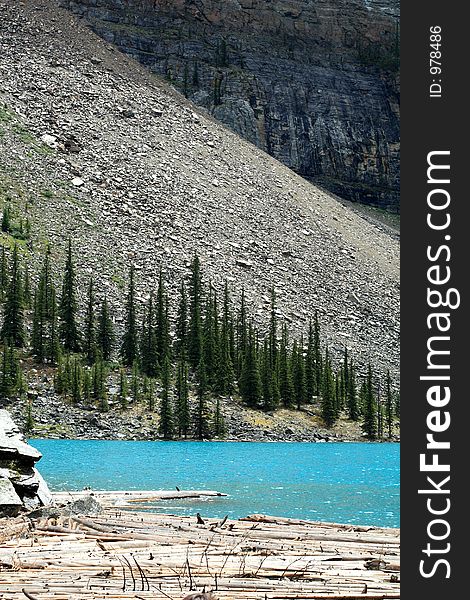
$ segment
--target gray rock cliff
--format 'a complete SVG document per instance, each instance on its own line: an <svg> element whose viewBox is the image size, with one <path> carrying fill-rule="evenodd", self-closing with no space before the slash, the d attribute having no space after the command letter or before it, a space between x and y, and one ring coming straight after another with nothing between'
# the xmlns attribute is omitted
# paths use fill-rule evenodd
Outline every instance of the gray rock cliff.
<svg viewBox="0 0 470 600"><path fill-rule="evenodd" d="M398 29L399 3L395 0L235 0L221 2L206 0L62 0L62 4L85 17L97 33L171 82L193 101L206 109L217 119L303 176L346 198L398 210L399 186L399 148Z"/></svg>
<svg viewBox="0 0 470 600"><path fill-rule="evenodd" d="M46 483L34 465L42 456L40 452L25 442L24 438L6 410L0 410L0 516L13 516L25 509L29 510L48 505L53 501Z"/></svg>

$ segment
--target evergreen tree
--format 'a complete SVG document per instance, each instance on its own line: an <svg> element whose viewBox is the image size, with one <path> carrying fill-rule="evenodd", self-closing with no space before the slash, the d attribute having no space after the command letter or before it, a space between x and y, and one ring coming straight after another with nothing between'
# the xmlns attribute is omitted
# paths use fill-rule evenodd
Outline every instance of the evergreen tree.
<svg viewBox="0 0 470 600"><path fill-rule="evenodd" d="M90 372L87 368L82 371L83 380L82 381L82 386L83 400L86 404L90 404L91 394L91 381Z"/></svg>
<svg viewBox="0 0 470 600"><path fill-rule="evenodd" d="M126 366L132 366L137 359L137 353L138 349L137 344L136 305L135 307L135 288L134 275L135 271L134 266L131 266L127 299L126 304L126 314L125 329L121 349L121 354L123 361Z"/></svg>
<svg viewBox="0 0 470 600"><path fill-rule="evenodd" d="M297 409L301 410L301 405L305 403L306 399L305 365L302 350L303 343L302 340L299 347L295 340L292 353L292 368L294 388L294 393Z"/></svg>
<svg viewBox="0 0 470 600"><path fill-rule="evenodd" d="M10 281L7 290L3 323L0 334L3 339L9 339L16 347L23 347L25 343L25 335L23 307L23 296L18 245L15 244L13 251Z"/></svg>
<svg viewBox="0 0 470 600"><path fill-rule="evenodd" d="M355 373L355 368L352 361L351 359L349 363L347 382L346 398L346 402L349 420L358 421L360 416L359 408L358 404L357 395Z"/></svg>
<svg viewBox="0 0 470 600"><path fill-rule="evenodd" d="M171 377L170 362L168 356L165 356L163 360L162 369L162 387L160 411L159 433L163 436L164 439L171 439L173 436L173 414L171 405L170 392Z"/></svg>
<svg viewBox="0 0 470 600"><path fill-rule="evenodd" d="M162 364L164 359L169 353L169 334L168 311L168 300L165 293L162 269L160 269L159 275L159 279L156 302L156 321L155 338L156 346L157 364Z"/></svg>
<svg viewBox="0 0 470 600"><path fill-rule="evenodd" d="M77 311L75 272L72 255L72 246L71 239L69 239L67 256L62 287L62 293L59 312L60 320L60 336L65 350L69 352L76 352L80 351L80 339L76 321Z"/></svg>
<svg viewBox="0 0 470 600"><path fill-rule="evenodd" d="M247 352L248 339L247 313L244 288L241 294L240 308L238 316L237 329L237 338L236 367L237 377L240 378L244 359Z"/></svg>
<svg viewBox="0 0 470 600"><path fill-rule="evenodd" d="M24 270L23 283L23 301L25 309L30 309L32 301L31 287L30 280L29 269L27 266Z"/></svg>
<svg viewBox="0 0 470 600"><path fill-rule="evenodd" d="M344 408L344 404L347 403L347 392L349 384L349 362L348 349L345 345L343 360L343 363L341 371L341 408Z"/></svg>
<svg viewBox="0 0 470 600"><path fill-rule="evenodd" d="M315 387L316 385L315 395L319 396L322 392L323 388L322 375L323 377L323 370L321 350L320 337L320 328L318 318L318 313L319 312L315 311L314 325L313 336L313 350L315 366Z"/></svg>
<svg viewBox="0 0 470 600"><path fill-rule="evenodd" d="M97 353L96 332L95 311L94 305L95 305L93 280L90 278L88 289L88 298L85 319L85 330L84 351L89 364L93 364L95 362Z"/></svg>
<svg viewBox="0 0 470 600"><path fill-rule="evenodd" d="M179 362L177 369L176 391L177 403L177 411L176 409L178 436L180 437L184 436L186 438L188 434L190 426L190 412L189 401L188 378L188 372L186 363L183 360Z"/></svg>
<svg viewBox="0 0 470 600"><path fill-rule="evenodd" d="M395 393L394 404L395 415L399 420L401 415L400 408L400 392L397 392Z"/></svg>
<svg viewBox="0 0 470 600"><path fill-rule="evenodd" d="M65 359L62 355L59 357L57 369L54 380L54 388L56 392L61 395L68 395L71 389L72 381L71 383L71 378L70 359L68 354Z"/></svg>
<svg viewBox="0 0 470 600"><path fill-rule="evenodd" d="M1 360L0 383L0 399L9 400L18 392L21 374L19 363L15 348L13 343L9 342L5 339L3 343Z"/></svg>
<svg viewBox="0 0 470 600"><path fill-rule="evenodd" d="M249 325L248 338L246 352L243 361L239 384L240 393L246 404L252 408L258 408L261 404L262 394L261 381L257 354L256 349L256 344L255 333L251 324Z"/></svg>
<svg viewBox="0 0 470 600"><path fill-rule="evenodd" d="M11 229L11 208L9 204L5 204L3 209L1 227L2 232L9 233Z"/></svg>
<svg viewBox="0 0 470 600"><path fill-rule="evenodd" d="M27 403L26 408L26 413L25 430L28 436L29 435L30 435L34 428L34 421L32 411L32 402L30 399Z"/></svg>
<svg viewBox="0 0 470 600"><path fill-rule="evenodd" d="M261 355L261 377L262 385L263 407L264 411L271 411L277 408L279 401L279 393L275 369L272 368L272 357L269 338L265 338Z"/></svg>
<svg viewBox="0 0 470 600"><path fill-rule="evenodd" d="M228 285L225 281L224 300L223 311L218 356L215 392L224 395L232 393L234 389L234 379L235 377L231 351L231 330L229 296Z"/></svg>
<svg viewBox="0 0 470 600"><path fill-rule="evenodd" d="M285 408L289 408L294 404L294 390L291 367L289 359L288 344L288 337L287 326L283 324L281 342L279 354L279 384L280 398Z"/></svg>
<svg viewBox="0 0 470 600"><path fill-rule="evenodd" d="M194 369L198 366L201 358L203 342L202 327L202 313L201 309L202 301L202 279L200 269L200 261L196 254L191 265L191 275L189 295L190 295L190 312L189 331L188 350L190 363Z"/></svg>
<svg viewBox="0 0 470 600"><path fill-rule="evenodd" d="M322 377L322 384L323 386L322 391L321 412L322 418L327 427L331 427L335 422L337 418L335 403L335 384L328 350L326 348L324 364L324 369Z"/></svg>
<svg viewBox="0 0 470 600"><path fill-rule="evenodd" d="M377 435L377 424L376 403L374 398L373 385L373 377L371 365L369 363L368 368L367 377L364 388L364 397L363 420L362 428L367 437L372 440L376 439Z"/></svg>
<svg viewBox="0 0 470 600"><path fill-rule="evenodd" d="M141 351L141 362L142 372L149 377L157 377L159 370L159 361L157 343L157 337L154 322L154 311L153 294L151 294L148 303L144 317L144 321L142 330Z"/></svg>
<svg viewBox="0 0 470 600"><path fill-rule="evenodd" d="M195 431L195 437L200 440L211 438L210 421L207 404L207 399L208 385L204 357L202 353L200 362L197 371L197 401L194 419Z"/></svg>
<svg viewBox="0 0 470 600"><path fill-rule="evenodd" d="M214 416L214 422L213 427L214 437L221 438L225 437L225 431L226 433L225 425L225 421L221 411L220 403L220 399L217 398L215 411Z"/></svg>
<svg viewBox="0 0 470 600"><path fill-rule="evenodd" d="M153 412L155 408L155 380L151 378L149 378L148 383L147 401L148 407L149 412Z"/></svg>
<svg viewBox="0 0 470 600"><path fill-rule="evenodd" d="M274 287L272 287L271 292L271 311L270 316L269 339L269 353L270 367L273 372L277 361L277 319L276 296Z"/></svg>
<svg viewBox="0 0 470 600"><path fill-rule="evenodd" d="M1 258L0 267L0 299L3 300L8 286L8 261L5 246L2 246Z"/></svg>
<svg viewBox="0 0 470 600"><path fill-rule="evenodd" d="M215 292L210 284L206 303L205 316L203 326L203 349L205 361L206 371L209 386L213 388L215 383L218 360L218 329L216 305Z"/></svg>
<svg viewBox="0 0 470 600"><path fill-rule="evenodd" d="M58 314L57 307L55 287L52 279L51 256L50 248L48 246L46 253L37 288L34 296L33 313L32 346L33 353L39 362L43 362L47 360L57 361L59 352L58 328L57 321Z"/></svg>
<svg viewBox="0 0 470 600"><path fill-rule="evenodd" d="M180 293L180 299L176 327L176 340L175 345L176 355L182 360L186 358L188 353L188 314L187 295L184 280L181 282Z"/></svg>
<svg viewBox="0 0 470 600"><path fill-rule="evenodd" d="M98 317L97 340L97 348L103 359L106 361L110 360L114 343L114 335L113 324L109 312L107 298L105 297L102 302Z"/></svg>
<svg viewBox="0 0 470 600"><path fill-rule="evenodd" d="M305 363L305 374L306 396L307 403L311 403L316 392L316 371L315 360L314 337L313 322L310 320L309 324L307 348Z"/></svg>
<svg viewBox="0 0 470 600"><path fill-rule="evenodd" d="M140 399L140 393L139 366L137 361L135 360L132 367L131 387L134 404L138 403Z"/></svg>
<svg viewBox="0 0 470 600"><path fill-rule="evenodd" d="M76 404L81 402L82 398L82 371L81 366L78 359L76 357L73 362L72 373L72 401Z"/></svg>

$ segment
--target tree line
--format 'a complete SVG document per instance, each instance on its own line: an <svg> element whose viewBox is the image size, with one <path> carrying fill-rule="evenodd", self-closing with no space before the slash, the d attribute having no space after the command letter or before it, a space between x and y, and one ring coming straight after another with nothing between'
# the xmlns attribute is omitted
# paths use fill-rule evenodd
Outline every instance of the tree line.
<svg viewBox="0 0 470 600"><path fill-rule="evenodd" d="M224 436L225 426L220 398L238 395L251 408L269 412L284 408L300 410L309 405L317 406L326 426L331 428L341 416L361 423L365 435L370 439L392 437L394 422L399 412L399 396L393 389L390 373L386 374L383 389L379 390L372 365L362 366L362 374L346 347L339 363L334 364L329 348L323 343L317 311L313 315L304 334L294 338L286 321L279 318L275 289L271 290L269 318L261 328L250 315L244 291L235 302L227 282L220 291L204 280L199 257L194 255L187 277L182 278L176 294L169 291L164 272L160 270L157 285L143 305L136 300L136 271L131 265L124 305L119 311L110 305L106 296L96 291L97 283L91 277L87 283L86 301L79 307L72 243L69 239L65 264L62 269L60 293L56 286L51 249L47 248L39 273L33 279L23 262L18 244L8 253L2 248L0 260L0 298L4 307L0 338L3 342L0 365L0 397L6 399L25 390L24 378L18 363L18 352L29 354L37 363L55 367L55 390L75 403L93 403L102 411L108 410L108 378L111 371L119 374L118 398L124 410L130 401L147 403L148 409L159 413L159 433L163 438L184 437L207 438ZM115 315L124 314L123 331L116 331Z"/></svg>

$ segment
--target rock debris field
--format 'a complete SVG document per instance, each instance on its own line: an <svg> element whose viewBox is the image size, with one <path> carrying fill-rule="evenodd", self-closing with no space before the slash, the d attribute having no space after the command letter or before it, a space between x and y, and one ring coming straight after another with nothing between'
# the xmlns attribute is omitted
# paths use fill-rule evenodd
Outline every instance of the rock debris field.
<svg viewBox="0 0 470 600"><path fill-rule="evenodd" d="M250 310L257 321L268 322L270 286L276 289L280 316L288 319L299 333L306 330L309 319L317 308L324 335L336 357L347 344L360 364L370 361L384 373L388 368L397 378L399 357L399 243L384 230L365 220L258 149L228 131L141 66L93 34L82 21L59 6L57 0L10 2L0 0L0 194L30 214L34 250L42 250L48 239L53 245L53 252L61 257L68 237L72 236L83 296L88 276L95 275L98 290L116 304L124 293L129 265L135 263L141 300L147 298L162 265L170 288L177 287L195 252L200 255L205 280L221 286L226 277L235 295L245 289ZM32 260L42 260L39 251Z"/></svg>

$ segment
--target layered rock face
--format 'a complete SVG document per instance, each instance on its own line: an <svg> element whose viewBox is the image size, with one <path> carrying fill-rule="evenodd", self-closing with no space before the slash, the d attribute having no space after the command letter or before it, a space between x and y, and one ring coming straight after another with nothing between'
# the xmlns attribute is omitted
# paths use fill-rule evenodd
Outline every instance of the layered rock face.
<svg viewBox="0 0 470 600"><path fill-rule="evenodd" d="M210 0L62 0L62 4L83 15L100 35L169 80L194 102L204 107L217 119L300 174L351 200L374 204L398 211L399 180L398 0L232 0L221 2Z"/></svg>
<svg viewBox="0 0 470 600"><path fill-rule="evenodd" d="M6 410L0 410L0 516L14 516L24 509L30 510L52 503L52 497L44 480L34 465L42 456L40 452L25 442L24 438Z"/></svg>

